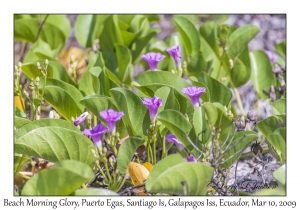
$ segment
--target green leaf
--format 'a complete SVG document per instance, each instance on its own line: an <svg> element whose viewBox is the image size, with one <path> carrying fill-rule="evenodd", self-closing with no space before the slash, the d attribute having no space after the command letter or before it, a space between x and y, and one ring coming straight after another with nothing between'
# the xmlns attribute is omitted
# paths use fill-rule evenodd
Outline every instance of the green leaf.
<svg viewBox="0 0 300 210"><path fill-rule="evenodd" d="M83 184L84 184L92 179L94 175L92 170L89 166L84 163L72 160L65 160L56 163L51 169L44 170L40 172L27 181L22 191L22 196L27 195L31 195L31 196L35 195L62 196L70 195L73 191L77 189Z"/></svg>
<svg viewBox="0 0 300 210"><path fill-rule="evenodd" d="M132 61L131 56L131 52L126 46L118 44L115 44L117 58L118 64L118 77L122 82L128 85L130 85L132 80L133 73L133 69L131 65Z"/></svg>
<svg viewBox="0 0 300 210"><path fill-rule="evenodd" d="M180 77L171 73L172 72L160 71L147 71L143 73L138 75L136 79L136 87L147 95L148 95L153 98L155 91L156 91L163 86L166 86L171 87L175 89L182 95L188 98L189 97L182 93L182 89L190 86L190 84Z"/></svg>
<svg viewBox="0 0 300 210"><path fill-rule="evenodd" d="M132 59L133 63L135 63L140 59L141 55L141 54L143 50L152 38L158 34L159 32L159 30L155 28L151 28L146 35L142 36L135 37L134 42L131 49L132 53Z"/></svg>
<svg viewBox="0 0 300 210"><path fill-rule="evenodd" d="M277 115L286 114L286 99L277 99L279 100L274 101L272 105L274 114Z"/></svg>
<svg viewBox="0 0 300 210"><path fill-rule="evenodd" d="M235 62L233 69L230 70L230 78L235 88L239 87L243 85L250 79L251 71L248 71L248 70L244 64L240 59L237 59Z"/></svg>
<svg viewBox="0 0 300 210"><path fill-rule="evenodd" d="M221 164L221 167L224 168L229 168L242 154L245 150L253 141L258 139L258 135L256 132L250 131L242 131L236 133L230 145L227 147L230 141L227 141L229 142L224 144L227 145L223 147L228 149L230 150L226 151L225 149L225 152L223 156L224 160L224 163Z"/></svg>
<svg viewBox="0 0 300 210"><path fill-rule="evenodd" d="M109 109L113 109L115 110L117 109L113 102L111 98L106 96L100 95L90 95L85 97L79 102L82 104L95 115L99 119L102 121L103 119L99 116L99 112L103 110Z"/></svg>
<svg viewBox="0 0 300 210"><path fill-rule="evenodd" d="M18 129L24 125L30 122L30 120L28 120L28 119L16 116L14 116L14 126Z"/></svg>
<svg viewBox="0 0 300 210"><path fill-rule="evenodd" d="M228 39L227 46L228 47L227 54L229 58L233 59L236 57L238 57L241 52L246 48L248 44L256 35L256 34L260 32L260 30L257 26L251 25L246 25L237 29L231 34L230 35Z"/></svg>
<svg viewBox="0 0 300 210"><path fill-rule="evenodd" d="M157 14L145 14L145 15L151 24L151 22L159 22L160 20L160 16Z"/></svg>
<svg viewBox="0 0 300 210"><path fill-rule="evenodd" d="M220 79L222 75L222 72L219 76L219 78L217 78L218 72L219 66L220 68L220 63L218 55L216 55L211 47L203 37L200 37L201 44L201 48L200 49L202 54L207 62L206 68L205 72L212 77L216 79Z"/></svg>
<svg viewBox="0 0 300 210"><path fill-rule="evenodd" d="M197 30L192 22L186 18L181 16L177 16L173 18L173 21L182 38L185 47L188 54L189 55L194 55L200 52L200 41L199 36Z"/></svg>
<svg viewBox="0 0 300 210"><path fill-rule="evenodd" d="M202 106L204 108L207 118L208 121L211 126L215 125L216 122L218 118L218 113L217 108L214 106L215 105L209 102L205 102L207 103L203 103Z"/></svg>
<svg viewBox="0 0 300 210"><path fill-rule="evenodd" d="M70 94L65 90L59 87L51 85L47 86L46 86L45 90L44 95L45 100L60 114L68 121L72 121L72 117L75 119L82 114L83 110L79 106Z"/></svg>
<svg viewBox="0 0 300 210"><path fill-rule="evenodd" d="M175 110L168 109L161 112L157 115L157 120L158 120L165 126L170 130L170 132L174 134L181 142L184 146L186 146L190 145L189 141L185 138L185 135L189 133L192 128L192 126L189 122L184 116L183 114Z"/></svg>
<svg viewBox="0 0 300 210"><path fill-rule="evenodd" d="M263 189L254 194L253 196L286 196L286 189L282 189L281 187L274 186L270 186L269 189Z"/></svg>
<svg viewBox="0 0 300 210"><path fill-rule="evenodd" d="M180 106L174 94L174 90L173 89L166 86L159 88L155 93L154 95L157 97L160 97L162 100L162 106L160 106L157 113L158 113L163 110L170 109L176 110L179 111L180 107Z"/></svg>
<svg viewBox="0 0 300 210"><path fill-rule="evenodd" d="M15 133L15 139L18 139L24 135L35 129L42 127L51 127L51 126L55 127L59 127L64 128L70 130L79 134L81 134L81 131L71 123L65 120L59 119L39 119L41 120L34 121L27 124L21 128L16 132Z"/></svg>
<svg viewBox="0 0 300 210"><path fill-rule="evenodd" d="M258 96L261 99L265 99L270 97L266 95L262 92L264 91L269 92L271 85L276 85L276 78L272 71L272 67L269 58L264 51L258 50L254 51L253 50L250 54L251 66L252 70L251 75L251 81L254 87L257 92Z"/></svg>
<svg viewBox="0 0 300 210"><path fill-rule="evenodd" d="M146 135L146 129L149 127L150 123L150 119L148 111L145 105L143 105L142 101L136 94L129 90L124 88L114 88L109 91L109 92L117 107L119 111L123 111L125 115L122 117L122 121L123 121L126 127L128 126L131 128L134 135Z"/></svg>
<svg viewBox="0 0 300 210"><path fill-rule="evenodd" d="M139 146L144 142L142 138L136 137L129 137L122 143L119 149L117 159L117 168L121 174L125 174L126 173L130 162L131 162L132 158L138 147Z"/></svg>
<svg viewBox="0 0 300 210"><path fill-rule="evenodd" d="M194 77L199 78L200 74L201 71L205 71L206 69L207 63L203 55L201 54L195 54L191 56L191 59L189 63L188 62L187 71L188 76L196 76Z"/></svg>
<svg viewBox="0 0 300 210"><path fill-rule="evenodd" d="M99 79L96 75L95 77L96 73L99 77L102 72L102 69L99 67L93 67L88 70L85 71L81 78L79 86L79 90L81 90L86 95L92 95L101 93L100 86L101 88Z"/></svg>
<svg viewBox="0 0 300 210"><path fill-rule="evenodd" d="M26 55L23 63L27 63L34 62L38 60L43 60L47 59L50 60L55 58L55 56L57 56L59 50L58 49L54 49L52 50L50 45L41 39L39 39L35 42L34 42Z"/></svg>
<svg viewBox="0 0 300 210"><path fill-rule="evenodd" d="M280 127L280 125L276 117L275 116L271 116L267 118L258 122L256 125L257 129L265 136L263 137L266 137L270 134L274 132L276 129Z"/></svg>
<svg viewBox="0 0 300 210"><path fill-rule="evenodd" d="M206 118L206 113L204 107L197 107L194 112L193 117L193 123L195 130L196 137L197 136L199 135L199 141L204 144L208 142L209 141L211 136L210 129L208 122ZM201 135L200 136L199 134L201 133Z"/></svg>
<svg viewBox="0 0 300 210"><path fill-rule="evenodd" d="M95 159L91 150L96 149L92 141L80 133L63 127L59 127L55 125L36 127L40 124L35 122L33 126L30 123L25 125L17 131L15 135L16 137L15 143L14 145L15 153L26 154L26 155L39 157L53 162L66 159L77 160L88 164L93 166ZM26 130L30 130L28 132L24 134ZM61 123L56 123L59 125Z"/></svg>
<svg viewBox="0 0 300 210"><path fill-rule="evenodd" d="M75 196L97 196L95 195L104 196L115 196L119 195L115 192L110 190L98 188L88 188L84 189L79 189L75 191L75 192L70 195ZM84 200L86 199L82 199L83 200L82 202L86 201Z"/></svg>
<svg viewBox="0 0 300 210"><path fill-rule="evenodd" d="M205 73L203 72L200 73L199 81L206 85L207 89L206 88L206 92L208 92L210 97L210 102L217 102L223 105L228 106L232 98L232 94L230 90L224 85L218 81L214 79Z"/></svg>
<svg viewBox="0 0 300 210"><path fill-rule="evenodd" d="M183 94L176 92L178 91L174 91L175 96L177 101L178 101L180 108L179 112L180 111L183 115L187 114L192 123L193 116L194 110L194 108L190 99L191 98L186 98L188 97L181 95Z"/></svg>
<svg viewBox="0 0 300 210"><path fill-rule="evenodd" d="M50 15L49 15L48 19L44 22L42 29L40 31L39 38L41 39L50 45L51 49L57 49L57 48L61 49L64 45L65 42L68 37L70 30L70 25L65 15L55 15L57 17L50 17L54 15ZM38 33L40 22L41 24L40 18L35 17L28 19L14 19L14 37L19 40L23 40L34 43L36 40ZM46 17L44 15L43 19Z"/></svg>
<svg viewBox="0 0 300 210"><path fill-rule="evenodd" d="M65 39L68 39L70 34L71 29L71 25L69 20L66 15L62 15L52 14L54 15L49 15L46 21L46 22L50 23L61 30L61 31L64 35ZM47 15L43 15L44 17Z"/></svg>
<svg viewBox="0 0 300 210"><path fill-rule="evenodd" d="M146 189L148 192L155 193L155 192L164 193L179 195L184 195L184 188L182 182L184 181L187 187L187 195L206 195L207 186L211 179L213 172L213 168L202 163L195 163L187 162L178 154L173 154L175 155L170 155L156 164L151 171L146 182Z"/></svg>
<svg viewBox="0 0 300 210"><path fill-rule="evenodd" d="M123 41L120 28L119 27L118 20L118 16L116 15L111 15L107 17L104 23L103 33L101 33L100 38L101 49L104 51L109 51L113 52L114 50L115 43L122 44L124 44ZM107 66L108 68L112 70L112 69Z"/></svg>
<svg viewBox="0 0 300 210"><path fill-rule="evenodd" d="M74 86L62 81L57 79L47 78L46 82L46 86L56 86L62 89L68 93L73 99L76 103L79 108L83 111L83 107L79 102L83 97L81 92ZM41 78L39 83L40 85L40 90L41 92L44 85L44 78Z"/></svg>
<svg viewBox="0 0 300 210"><path fill-rule="evenodd" d="M128 47L132 46L134 40L136 36L134 35L136 34L126 31L121 31L121 35L125 46Z"/></svg>
<svg viewBox="0 0 300 210"><path fill-rule="evenodd" d="M61 80L74 86L76 86L74 82L70 77L66 71L63 65L57 61L49 61L49 63L47 71L47 78L51 78ZM38 70L36 62L29 62L31 63L26 63L22 64L22 71L29 79L33 78L34 79L37 77L43 77L43 75L39 69ZM44 60L39 62L42 64L44 63Z"/></svg>
<svg viewBox="0 0 300 210"><path fill-rule="evenodd" d="M286 164L283 164L282 166L275 171L274 170L273 175L277 182L278 183L284 186L286 185Z"/></svg>
<svg viewBox="0 0 300 210"><path fill-rule="evenodd" d="M220 29L220 26L215 22L206 22L199 28L199 32L200 34L206 41L212 49L217 56L219 55L219 46L217 42L217 34Z"/></svg>
<svg viewBox="0 0 300 210"><path fill-rule="evenodd" d="M75 23L75 33L76 39L80 45L87 48L88 47L92 47L94 44L95 40L99 38L101 33L102 33L104 27L104 23L106 19L110 15L86 15L80 14L82 15L78 15L78 16Z"/></svg>
<svg viewBox="0 0 300 210"><path fill-rule="evenodd" d="M25 118L23 119L28 119L27 115L18 108L16 107L14 107L14 114L16 117Z"/></svg>
<svg viewBox="0 0 300 210"><path fill-rule="evenodd" d="M283 135L278 134L274 132L275 133L272 133L267 136L267 140L269 144L271 144L275 151L278 155L280 157L280 161L281 165L286 161L286 140L281 136Z"/></svg>
<svg viewBox="0 0 300 210"><path fill-rule="evenodd" d="M30 157L26 156L27 155L18 154L14 154L14 176L16 176L16 175L26 164L31 162L31 161Z"/></svg>
<svg viewBox="0 0 300 210"><path fill-rule="evenodd" d="M277 52L285 58L286 56L286 41L282 41L281 43L277 44L274 46Z"/></svg>

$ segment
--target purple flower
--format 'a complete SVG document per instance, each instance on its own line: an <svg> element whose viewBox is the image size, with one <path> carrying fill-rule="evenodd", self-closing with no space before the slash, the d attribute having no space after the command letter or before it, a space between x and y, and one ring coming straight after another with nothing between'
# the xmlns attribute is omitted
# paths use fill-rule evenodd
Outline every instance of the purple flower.
<svg viewBox="0 0 300 210"><path fill-rule="evenodd" d="M153 70L157 69L157 66L158 62L165 58L165 56L158 52L159 53L150 52L149 53L142 55L142 58L147 62L148 62L150 69Z"/></svg>
<svg viewBox="0 0 300 210"><path fill-rule="evenodd" d="M143 104L147 106L149 110L150 115L150 119L152 120L156 118L158 109L161 105L162 107L162 99L158 97L154 97L152 98L144 98L143 100Z"/></svg>
<svg viewBox="0 0 300 210"><path fill-rule="evenodd" d="M166 136L166 140L171 143L175 143L175 144L178 148L179 150L183 150L184 148L184 146L182 144L177 138L174 134L169 134Z"/></svg>
<svg viewBox="0 0 300 210"><path fill-rule="evenodd" d="M84 131L82 133L87 136L91 136L94 143L98 148L102 146L102 136L107 130L107 129L104 125L100 123L91 130L87 129L84 129Z"/></svg>
<svg viewBox="0 0 300 210"><path fill-rule="evenodd" d="M181 65L181 55L180 46L174 46L172 47L167 49L166 51L172 56L175 61L176 67L180 67Z"/></svg>
<svg viewBox="0 0 300 210"><path fill-rule="evenodd" d="M194 108L198 107L199 105L199 99L201 95L202 94L206 92L206 88L202 87L190 86L192 87L183 88L182 91L183 93L187 94L190 98L192 102Z"/></svg>
<svg viewBox="0 0 300 210"><path fill-rule="evenodd" d="M74 125L77 126L85 120L85 118L90 114L87 112L85 112L79 116L74 122Z"/></svg>
<svg viewBox="0 0 300 210"><path fill-rule="evenodd" d="M277 56L275 55L270 51L266 51L266 55L267 54L269 58L271 63L273 63L277 60Z"/></svg>
<svg viewBox="0 0 300 210"><path fill-rule="evenodd" d="M191 156L185 158L186 161L189 162L197 162L197 161L193 155L189 155Z"/></svg>
<svg viewBox="0 0 300 210"><path fill-rule="evenodd" d="M112 109L107 109L109 110L105 110L100 112L100 116L106 121L108 129L108 131L113 132L111 131L115 131L116 127L116 121L120 120L124 114L123 112L119 112L115 111Z"/></svg>

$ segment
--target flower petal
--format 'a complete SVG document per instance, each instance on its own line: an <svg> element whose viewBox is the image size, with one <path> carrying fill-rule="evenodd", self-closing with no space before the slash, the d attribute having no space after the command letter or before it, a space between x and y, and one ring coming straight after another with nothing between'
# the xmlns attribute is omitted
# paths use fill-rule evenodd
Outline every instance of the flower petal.
<svg viewBox="0 0 300 210"><path fill-rule="evenodd" d="M176 146L177 146L179 150L183 150L184 148L184 146L182 144L177 138L174 134L168 134L166 137L166 139L168 142L176 144Z"/></svg>

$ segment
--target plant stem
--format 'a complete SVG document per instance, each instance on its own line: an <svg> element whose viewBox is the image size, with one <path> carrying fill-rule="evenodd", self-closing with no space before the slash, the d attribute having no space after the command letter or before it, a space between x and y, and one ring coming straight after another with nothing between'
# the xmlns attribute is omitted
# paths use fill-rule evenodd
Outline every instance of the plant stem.
<svg viewBox="0 0 300 210"><path fill-rule="evenodd" d="M46 84L46 78L47 80L46 75L44 75L44 81L42 93L41 100L43 100L44 93Z"/></svg>
<svg viewBox="0 0 300 210"><path fill-rule="evenodd" d="M236 101L237 99L238 106L241 112L241 115L244 116L245 116L245 113L243 108L241 99L238 91L237 88L234 87L233 84L232 84L234 92L236 96Z"/></svg>
<svg viewBox="0 0 300 210"><path fill-rule="evenodd" d="M126 180L126 175L124 175L122 180L117 189L116 192L120 191L124 184Z"/></svg>
<svg viewBox="0 0 300 210"><path fill-rule="evenodd" d="M46 16L42 23L40 23L39 28L35 41L37 41L39 37L41 30L49 15L50 14L46 15Z"/></svg>
<svg viewBox="0 0 300 210"><path fill-rule="evenodd" d="M18 173L18 175L27 180L31 179L30 178L30 177L20 173Z"/></svg>
<svg viewBox="0 0 300 210"><path fill-rule="evenodd" d="M152 148L153 153L153 163L151 164L156 164L156 145L157 139L155 139L157 138L153 139L153 145L152 143L153 149Z"/></svg>
<svg viewBox="0 0 300 210"><path fill-rule="evenodd" d="M97 124L97 118L94 114L93 116L94 124L95 127Z"/></svg>
<svg viewBox="0 0 300 210"><path fill-rule="evenodd" d="M218 71L216 79L219 80L220 72L221 72L221 68L223 64L223 62L225 55L225 50L223 47L223 50L220 61L220 65Z"/></svg>
<svg viewBox="0 0 300 210"><path fill-rule="evenodd" d="M98 164L96 164L100 172L106 181L107 180L109 179L107 177L100 166L98 162L96 163Z"/></svg>
<svg viewBox="0 0 300 210"><path fill-rule="evenodd" d="M257 101L257 117L258 115L257 120L261 119L260 118L260 114L262 114L260 112L259 99Z"/></svg>
<svg viewBox="0 0 300 210"><path fill-rule="evenodd" d="M161 137L162 143L162 159L166 157L166 141L164 136L162 139Z"/></svg>
<svg viewBox="0 0 300 210"><path fill-rule="evenodd" d="M110 182L112 181L111 175L110 175L108 167L107 161L104 161L105 168L107 173L107 176Z"/></svg>

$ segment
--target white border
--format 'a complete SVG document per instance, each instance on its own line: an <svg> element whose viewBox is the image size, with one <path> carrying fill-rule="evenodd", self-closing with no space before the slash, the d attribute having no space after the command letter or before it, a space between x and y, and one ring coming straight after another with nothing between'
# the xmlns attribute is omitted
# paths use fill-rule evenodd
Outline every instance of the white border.
<svg viewBox="0 0 300 210"><path fill-rule="evenodd" d="M297 89L300 77L299 72L299 17L298 4L294 1L263 0L241 1L236 0L232 1L195 1L171 1L153 0L143 1L139 0L129 1L122 0L116 1L111 0L107 1L92 1L88 0L82 1L56 1L58 0L48 1L28 0L26 1L13 1L13 3L1 1L0 6L1 13L0 20L1 33L0 38L0 55L1 63L0 67L1 77L0 87L1 93L1 133L2 133L0 150L1 158L0 206L4 205L3 199L18 200L19 198L12 195L13 182L12 178L13 172L13 78L13 13L71 13L75 14L80 13L150 13L156 14L192 13L203 13L207 14L214 13L227 14L236 13L266 13L264 14L277 13L287 13L287 65L288 69L287 78L287 126L288 124L287 133L287 197L253 197L256 199L272 201L287 200L299 200L296 192L300 191L298 178L300 173L299 166L299 135L296 134L299 129L299 125L295 118L299 115L298 101L299 95ZM142 199L153 200L162 199L166 201L172 197L155 197L118 197L113 199L126 202L127 199ZM207 199L219 201L220 197L185 197L184 200L205 200ZM34 197L35 200L59 200L63 197ZM89 200L107 199L107 197L88 197ZM81 198L77 198L68 197L68 200L77 200L81 202ZM132 209L149 209L146 207L129 207ZM242 197L242 199L251 201L252 197ZM226 198L226 200L238 200L239 198ZM32 207L22 207L22 209L32 209ZM182 209L182 207L171 207L173 208ZM71 207L64 207L64 209L71 209Z"/></svg>

